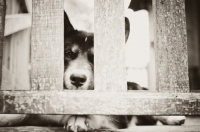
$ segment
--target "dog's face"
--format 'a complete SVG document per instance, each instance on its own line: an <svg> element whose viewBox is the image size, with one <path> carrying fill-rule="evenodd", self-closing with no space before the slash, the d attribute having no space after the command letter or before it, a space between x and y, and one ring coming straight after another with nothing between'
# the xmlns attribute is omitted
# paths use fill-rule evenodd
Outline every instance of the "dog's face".
<svg viewBox="0 0 200 132"><path fill-rule="evenodd" d="M64 73L64 83L65 89L74 90L93 90L94 88L94 68L93 70L94 64L94 48L93 50L94 44L94 37L93 33L89 33L82 31L75 30L71 24L66 13L64 11L64 68L65 66ZM126 24L125 29L126 27L126 40L127 40L129 33L129 23L128 19L125 19Z"/></svg>
<svg viewBox="0 0 200 132"><path fill-rule="evenodd" d="M64 79L64 85L66 89L73 90L86 90L90 89L90 90L94 89L93 65L94 59L93 49L94 41L93 33L86 33L88 32L74 30L74 29L69 20L66 13L64 15L64 22L65 26L64 33Z"/></svg>
<svg viewBox="0 0 200 132"><path fill-rule="evenodd" d="M88 33L81 31L73 31L69 36L65 38L64 49L64 67L65 65L64 80L65 86L67 89L74 90L81 90L94 89L93 65L93 58L94 60L93 51L93 35L92 33Z"/></svg>

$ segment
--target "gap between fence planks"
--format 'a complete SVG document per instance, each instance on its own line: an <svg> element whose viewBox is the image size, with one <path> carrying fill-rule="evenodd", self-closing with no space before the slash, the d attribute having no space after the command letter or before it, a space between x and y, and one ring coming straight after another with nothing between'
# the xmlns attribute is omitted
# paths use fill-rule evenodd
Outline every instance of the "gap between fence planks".
<svg viewBox="0 0 200 132"><path fill-rule="evenodd" d="M186 25L185 10L185 0L153 0L154 19L155 23L155 48L156 54L155 52L156 58L156 78L157 86L156 86L159 92L165 92L172 93L176 92L183 93L189 92L188 66L187 45Z"/></svg>

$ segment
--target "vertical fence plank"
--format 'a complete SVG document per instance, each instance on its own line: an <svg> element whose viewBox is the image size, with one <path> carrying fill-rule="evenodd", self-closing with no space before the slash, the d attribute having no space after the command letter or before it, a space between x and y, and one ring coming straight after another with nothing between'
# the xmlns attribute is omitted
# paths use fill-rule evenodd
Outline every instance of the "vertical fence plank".
<svg viewBox="0 0 200 132"><path fill-rule="evenodd" d="M63 20L64 22L63 15L63 0L33 0L33 18L32 25L31 48L31 61L32 65L31 80L32 81L31 86L32 90L39 90L58 89L62 89L63 85L63 74L64 70L63 57L64 31Z"/></svg>
<svg viewBox="0 0 200 132"><path fill-rule="evenodd" d="M124 1L122 0L95 0L94 5L95 13L94 22L95 20L94 30L95 28L94 37L94 59L95 65L94 69L95 75L94 77L95 81L95 90L100 91L108 90L109 91L125 91L126 89L125 66L125 27L124 8Z"/></svg>
<svg viewBox="0 0 200 132"><path fill-rule="evenodd" d="M6 6L6 0L0 0L0 88L1 90L2 76L2 66L3 52L4 37L4 30L5 24L5 20Z"/></svg>
<svg viewBox="0 0 200 132"><path fill-rule="evenodd" d="M185 0L153 0L153 4L156 30L155 31L156 37L155 37L156 59L156 69L157 89L161 92L189 92L188 66L187 45L186 31L185 8Z"/></svg>

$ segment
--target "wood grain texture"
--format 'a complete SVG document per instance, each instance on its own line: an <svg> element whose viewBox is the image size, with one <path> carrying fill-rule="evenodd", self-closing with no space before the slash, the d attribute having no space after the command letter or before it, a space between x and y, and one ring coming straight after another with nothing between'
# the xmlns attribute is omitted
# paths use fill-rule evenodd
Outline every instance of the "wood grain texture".
<svg viewBox="0 0 200 132"><path fill-rule="evenodd" d="M153 4L155 24L156 29L155 31L155 35L156 63L156 73L157 87L160 92L181 92L186 93L184 92L189 92L188 69L187 43L186 29L185 10L185 0L153 0Z"/></svg>
<svg viewBox="0 0 200 132"><path fill-rule="evenodd" d="M6 0L0 0L0 86L2 82L2 66L3 52L4 37L5 20L5 16L6 8ZM1 85L0 88L1 90Z"/></svg>
<svg viewBox="0 0 200 132"><path fill-rule="evenodd" d="M103 129L99 130L95 130L91 132L199 132L200 128L200 126L196 126L190 125L192 126L135 126L134 128L130 129L126 129L108 130ZM0 132L67 132L61 127L37 127L30 126L26 127L1 127Z"/></svg>
<svg viewBox="0 0 200 132"><path fill-rule="evenodd" d="M105 92L83 91L39 91L41 92L33 91L0 91L0 103L3 104L0 109L4 113L26 113L49 114L93 114L116 115L200 115L200 93L179 93L175 94L157 93L145 93L123 92L111 92L107 93Z"/></svg>
<svg viewBox="0 0 200 132"><path fill-rule="evenodd" d="M65 130L61 127L37 127L30 126L26 127L1 127L0 132L66 132L66 130Z"/></svg>
<svg viewBox="0 0 200 132"><path fill-rule="evenodd" d="M63 57L64 49L63 51L64 45L64 26L63 21L64 23L63 14L63 0L33 0L33 16L32 26L31 49L31 57L32 69L31 74L32 90L43 90L62 89L63 87L63 79L64 65L63 61L64 61Z"/></svg>
<svg viewBox="0 0 200 132"><path fill-rule="evenodd" d="M125 33L124 2L123 0L95 0L94 3L94 10L95 15L94 20L95 25L94 26L94 60L95 64L94 68L95 78L94 76L95 82L95 90L98 91L125 91L127 90L126 86L126 82L125 59Z"/></svg>

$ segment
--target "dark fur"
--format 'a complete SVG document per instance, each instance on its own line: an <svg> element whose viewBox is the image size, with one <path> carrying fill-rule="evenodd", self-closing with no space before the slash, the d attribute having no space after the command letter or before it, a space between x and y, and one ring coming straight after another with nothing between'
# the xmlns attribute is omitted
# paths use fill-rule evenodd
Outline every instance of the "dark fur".
<svg viewBox="0 0 200 132"><path fill-rule="evenodd" d="M78 63L81 61L85 61L81 63L83 64L90 65L89 69L92 73L91 75L93 79L93 52L91 52L91 49L93 49L94 43L94 37L93 33L88 33L84 31L79 31L74 29L69 20L66 13L65 14L65 43L64 47L65 51L65 60L64 58L65 64L65 75L64 80L66 85L65 86L66 89L74 90L89 89L94 89L94 86L84 87L85 83L87 83L87 80L83 83L80 82L80 79L82 76L90 77L88 75L84 75L84 71L83 73L77 73L75 72L77 71L76 64L75 65L74 63ZM79 116L75 116L75 115L70 117L70 119L66 122L66 126L67 130L73 130L71 131L80 130L89 130L103 128L125 128L130 127L131 123L135 125L155 125L159 119L163 124L170 124L165 122L168 122L166 121L162 121L168 118L164 117L159 117L159 118L151 116L135 116L134 119L135 120L133 123L133 116L113 116L109 115L105 116L101 115ZM137 84L133 82L128 82L127 85L128 90L148 90L145 88L141 87ZM130 25L129 21L126 17L125 20L125 30L126 42L127 40L129 35ZM81 84L76 86L71 78L71 76L76 73L76 76L78 84L81 83ZM78 70L84 70L84 65L81 65ZM72 52L69 58L68 52L72 51ZM78 51L73 51L73 49L75 49ZM77 122L81 122L82 120L82 123L75 123ZM181 125L183 123L177 122ZM71 125L73 124L77 124L75 126ZM92 129L89 128L93 125ZM69 63L73 63L72 65ZM77 58L82 58L80 59Z"/></svg>

